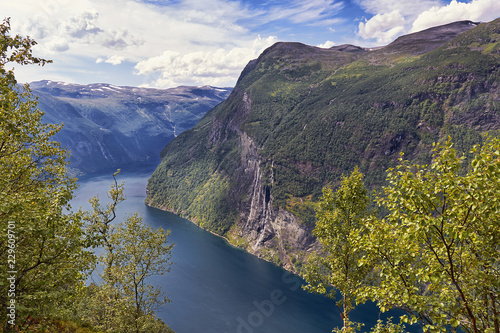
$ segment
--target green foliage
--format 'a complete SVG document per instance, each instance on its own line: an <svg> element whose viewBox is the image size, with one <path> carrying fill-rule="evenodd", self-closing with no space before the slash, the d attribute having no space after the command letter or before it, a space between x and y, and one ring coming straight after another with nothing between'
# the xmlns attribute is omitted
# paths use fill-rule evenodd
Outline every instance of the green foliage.
<svg viewBox="0 0 500 333"><path fill-rule="evenodd" d="M369 331L372 333L400 333L405 332L405 325L401 323L400 324L396 324L392 323L392 317L388 319L386 323L379 319L376 325Z"/></svg>
<svg viewBox="0 0 500 333"><path fill-rule="evenodd" d="M13 71L6 68L9 63L14 62L21 64L44 64L49 61L33 57L30 48L36 44L32 39L9 35L10 23L7 18L0 26L0 231L1 252L0 273L0 283L1 323L8 332L15 328L7 322L7 305L11 304L11 300L15 300L15 321L18 329L26 329L35 317L39 320L56 316L61 313L60 305L80 290L85 278L83 273L91 266L93 257L92 253L85 249L81 216L77 214L69 213L69 201L75 188L75 179L69 178L66 172L67 154L57 142L51 141L51 137L60 130L59 126L42 124L42 113L37 107L37 103L27 86L19 87L16 82Z"/></svg>
<svg viewBox="0 0 500 333"><path fill-rule="evenodd" d="M88 296L77 304L78 314L84 322L88 322L93 326L107 332L172 332L166 324L155 316L154 310L170 301L161 289L148 283L148 279L154 275L162 275L170 271L171 263L171 252L173 245L166 242L170 231L159 228L155 230L151 227L145 225L140 217L136 214L129 216L123 223L112 224L116 216L116 205L125 199L123 193L123 183L118 185L116 178L108 193L111 202L103 206L98 197L91 198L92 211L86 213L85 219L88 223L88 232L90 243L96 246L104 246L104 252L99 259L104 268L101 276L104 281L102 285L91 285L87 290Z"/></svg>
<svg viewBox="0 0 500 333"><path fill-rule="evenodd" d="M42 318L29 318L27 324L23 325L29 329L21 332L33 332L56 333L104 333L104 332L91 327L85 324L77 323L73 321L64 320L60 319ZM1 328L0 328L0 333L5 331Z"/></svg>
<svg viewBox="0 0 500 333"><path fill-rule="evenodd" d="M499 326L498 308L500 304L499 294L500 238L500 140L488 138L482 146L475 146L472 151L473 158L465 174L460 172L463 157L458 157L450 141L435 147L431 165L415 165L401 159L398 167L389 170L388 179L389 185L384 188L384 194L378 196L377 202L391 213L381 220L371 219L367 225L368 231L359 246L367 251L367 256L361 262L376 263L377 284L365 287L362 294L377 301L383 311L397 306L410 312L409 316L405 316L402 320L412 323L419 321L427 332L444 332L457 327L466 332L496 332Z"/></svg>
<svg viewBox="0 0 500 333"><path fill-rule="evenodd" d="M464 155L465 159L462 165L462 170L467 169L473 157L473 151L470 149L476 145L479 145L483 143L483 136L476 131L470 128L461 126L453 125L448 125L443 127L443 134L449 137L453 138L453 146L456 150L459 155Z"/></svg>
<svg viewBox="0 0 500 333"><path fill-rule="evenodd" d="M136 332L134 312L133 301L130 297L125 297L114 288L106 284L98 285L92 284L86 288L86 299L80 299L74 306L75 311L77 311L74 315L74 321L81 322L83 326L91 324L101 332ZM151 314L140 316L137 321L139 332L150 332L173 333L173 331L160 319Z"/></svg>
<svg viewBox="0 0 500 333"><path fill-rule="evenodd" d="M322 245L322 253L312 255L306 262L304 277L308 284L305 289L312 292L325 295L335 301L338 290L343 297L337 302L337 306L341 312L344 323L343 332L354 332L356 325L349 320L349 313L353 308L357 290L365 283L372 268L369 264L359 265L358 262L365 254L363 250L356 246L358 240L365 232L363 227L364 219L370 215L368 211L369 198L363 183L363 176L356 167L349 177L343 177L340 188L334 193L330 187L324 188L322 199L317 210L317 222L313 233Z"/></svg>
<svg viewBox="0 0 500 333"><path fill-rule="evenodd" d="M286 210L290 212L295 216L298 217L301 222L310 227L314 227L316 223L315 212L316 206L317 208L317 203L312 201L312 194L304 198L296 198L292 197L287 200Z"/></svg>
<svg viewBox="0 0 500 333"><path fill-rule="evenodd" d="M199 225L204 228L209 229L219 234L225 234L232 224L227 222L232 222L234 218L234 214L228 206L225 200L228 186L228 182L215 172L210 179L201 187L192 205L193 208L192 213L200 219ZM225 216L225 219L220 219L221 216Z"/></svg>

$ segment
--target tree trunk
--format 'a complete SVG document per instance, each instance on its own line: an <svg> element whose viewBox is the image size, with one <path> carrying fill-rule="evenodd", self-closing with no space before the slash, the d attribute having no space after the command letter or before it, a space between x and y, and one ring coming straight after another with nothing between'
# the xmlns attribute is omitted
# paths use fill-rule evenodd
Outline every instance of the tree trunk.
<svg viewBox="0 0 500 333"><path fill-rule="evenodd" d="M348 317L346 305L346 295L343 295L343 312L341 315L343 322L344 332L350 332L349 324L348 323Z"/></svg>

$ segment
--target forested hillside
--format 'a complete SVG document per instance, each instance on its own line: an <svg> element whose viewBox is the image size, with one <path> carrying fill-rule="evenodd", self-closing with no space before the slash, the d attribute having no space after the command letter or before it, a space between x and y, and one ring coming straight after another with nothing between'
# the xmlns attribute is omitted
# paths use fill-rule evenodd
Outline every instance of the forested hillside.
<svg viewBox="0 0 500 333"><path fill-rule="evenodd" d="M393 166L402 152L408 160L425 163L430 161L431 144L451 136L459 153L467 153L474 144L482 142L484 133L495 135L500 127L500 102L499 93L500 71L500 19L489 23L458 22L401 37L388 46L371 50L349 45L323 49L296 43L277 43L247 65L228 99L213 109L191 130L184 132L162 150L162 162L148 183L148 204L183 215L207 229L229 238L234 243L264 258L292 268L301 260L302 254L317 245L311 231L315 220L313 207L325 185L338 186L342 174L346 175L357 165L364 174L368 187L372 189L384 184L386 168Z"/></svg>

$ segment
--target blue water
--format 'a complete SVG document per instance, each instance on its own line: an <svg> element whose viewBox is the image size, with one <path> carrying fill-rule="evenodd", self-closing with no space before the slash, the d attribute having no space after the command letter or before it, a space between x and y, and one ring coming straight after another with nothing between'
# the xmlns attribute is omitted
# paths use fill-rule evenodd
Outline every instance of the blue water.
<svg viewBox="0 0 500 333"><path fill-rule="evenodd" d="M127 198L118 208L120 218L138 211L148 225L171 230L169 241L175 244L172 253L174 263L170 272L163 276L151 278L151 283L160 285L167 293L172 302L157 311L158 316L178 333L234 333L330 333L334 327L343 325L339 313L332 301L324 297L307 293L300 288L303 282L299 277L230 245L225 240L199 228L194 224L173 214L149 207L144 204L146 184L149 174L123 174L118 177L119 181L125 181L125 191ZM113 180L109 175L86 178L80 181L80 186L72 203L73 207L89 208L88 199L98 193L102 199L106 199L106 193ZM365 322L369 328L379 317L378 309L372 304L361 306L351 313L352 320Z"/></svg>

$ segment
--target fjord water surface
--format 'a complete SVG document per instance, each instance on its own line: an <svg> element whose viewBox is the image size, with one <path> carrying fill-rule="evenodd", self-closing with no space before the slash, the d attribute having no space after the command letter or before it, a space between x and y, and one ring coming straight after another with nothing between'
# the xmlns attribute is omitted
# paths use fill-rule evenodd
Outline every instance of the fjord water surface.
<svg viewBox="0 0 500 333"><path fill-rule="evenodd" d="M334 327L343 325L339 313L332 301L324 297L306 293L300 286L304 283L299 277L230 245L225 240L199 228L193 223L176 215L146 206L144 202L146 194L146 185L149 174L128 174L118 175L118 182L125 181L125 191L127 198L118 208L120 218L137 211L143 217L146 224L171 230L169 241L175 244L172 253L173 266L169 273L151 279L151 283L160 285L167 293L172 302L157 311L158 316L166 322L177 333L306 333L330 333ZM86 177L80 180L80 186L72 203L73 209L81 206L85 209L89 208L87 200L98 193L103 202L107 199L106 194L113 180L110 174L105 176ZM365 322L369 328L380 316L374 305L365 305L351 313L351 320Z"/></svg>

